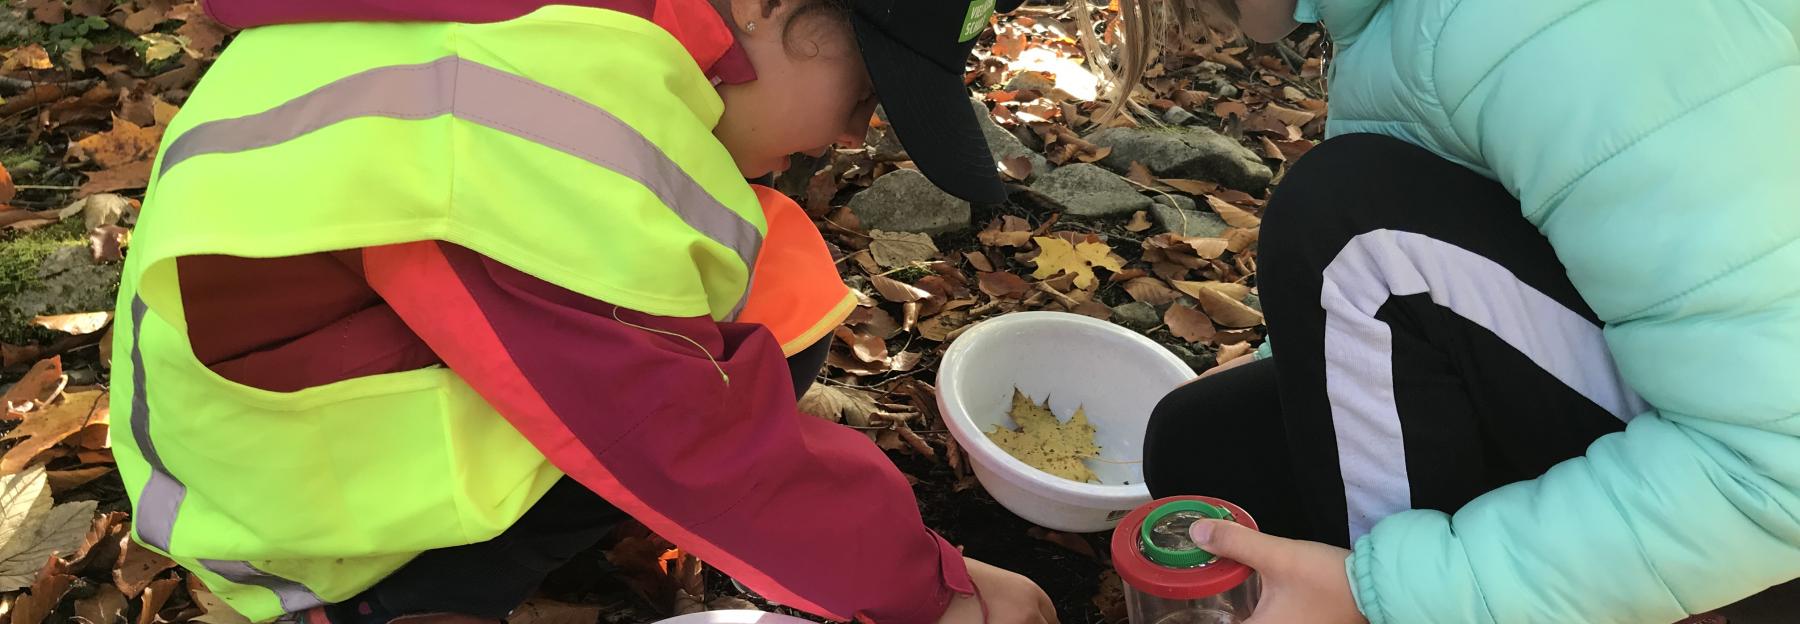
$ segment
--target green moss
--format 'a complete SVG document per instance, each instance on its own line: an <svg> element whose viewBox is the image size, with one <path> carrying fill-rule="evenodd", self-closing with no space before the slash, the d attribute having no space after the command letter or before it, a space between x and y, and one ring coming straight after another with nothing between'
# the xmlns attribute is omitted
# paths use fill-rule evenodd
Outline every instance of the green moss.
<svg viewBox="0 0 1800 624"><path fill-rule="evenodd" d="M59 249L74 245L85 245L85 234L81 219L67 219L55 225L0 241L0 302L11 301L20 294L41 286L38 271L43 259ZM25 318L12 306L0 304L0 342L19 344L44 341L55 338L56 334L29 324L29 318Z"/></svg>
<svg viewBox="0 0 1800 624"><path fill-rule="evenodd" d="M896 271L890 276L894 279L908 284L912 284L925 277L934 274L931 270L924 267L915 265L900 269Z"/></svg>
<svg viewBox="0 0 1800 624"><path fill-rule="evenodd" d="M0 162L15 178L17 184L21 176L34 173L40 170L48 152L48 146L40 141L29 145L15 147L11 146L0 148Z"/></svg>

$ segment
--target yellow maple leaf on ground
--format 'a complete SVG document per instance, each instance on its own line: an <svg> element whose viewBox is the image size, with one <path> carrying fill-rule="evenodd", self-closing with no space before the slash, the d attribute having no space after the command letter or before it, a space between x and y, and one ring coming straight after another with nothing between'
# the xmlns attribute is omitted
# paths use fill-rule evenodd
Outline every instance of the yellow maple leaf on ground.
<svg viewBox="0 0 1800 624"><path fill-rule="evenodd" d="M1098 457L1099 449L1095 441L1096 430L1087 421L1084 410L1080 407L1067 423L1061 423L1049 409L1047 403L1040 405L1015 388L1009 417L1021 428L1013 431L997 426L987 434L990 439L1009 454L1033 467L1053 475L1079 482L1098 482L1098 478L1086 465L1083 460Z"/></svg>
<svg viewBox="0 0 1800 624"><path fill-rule="evenodd" d="M1100 242L1085 242L1075 245L1060 237L1035 237L1041 252L1033 261L1038 265L1032 276L1039 279L1051 277L1060 272L1066 272L1075 275L1074 286L1085 290L1095 282L1094 268L1103 267L1115 272L1123 271L1122 259L1115 255L1107 244Z"/></svg>

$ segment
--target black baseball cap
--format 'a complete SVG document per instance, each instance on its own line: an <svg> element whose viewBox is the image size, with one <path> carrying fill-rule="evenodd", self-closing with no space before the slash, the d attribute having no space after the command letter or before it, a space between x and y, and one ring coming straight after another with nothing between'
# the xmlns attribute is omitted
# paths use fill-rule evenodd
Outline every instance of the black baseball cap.
<svg viewBox="0 0 1800 624"><path fill-rule="evenodd" d="M964 85L965 65L980 34L985 31L993 13L1015 10L1024 0L850 0L851 20L877 96L903 147L922 173L943 191L975 203L1001 203L1007 197Z"/></svg>

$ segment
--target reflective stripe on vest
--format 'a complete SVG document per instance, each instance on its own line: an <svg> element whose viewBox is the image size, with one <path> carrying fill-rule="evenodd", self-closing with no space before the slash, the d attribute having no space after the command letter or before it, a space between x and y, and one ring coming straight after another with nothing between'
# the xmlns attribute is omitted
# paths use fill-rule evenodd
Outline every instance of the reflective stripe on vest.
<svg viewBox="0 0 1800 624"><path fill-rule="evenodd" d="M736 252L746 265L754 267L762 238L756 227L718 201L638 132L602 108L530 80L457 57L447 57L428 64L376 68L336 81L266 112L239 118L211 121L186 131L166 149L159 167L159 175L193 157L269 147L349 119L374 116L402 119L426 119L446 114L549 147L619 173L649 188L691 227ZM726 319L734 319L745 305L742 297Z"/></svg>
<svg viewBox="0 0 1800 624"><path fill-rule="evenodd" d="M148 308L140 296L131 300L132 340L130 355L132 366L132 388L130 424L131 433L150 469L150 477L139 497L134 520L138 537L147 544L164 552L168 551L173 527L186 492L185 485L168 471L157 451L149 432L150 409L146 393L146 375L141 346L141 328ZM200 559L200 564L208 570L235 583L264 587L275 593L283 609L289 612L296 612L328 603L301 583L258 570L247 561Z"/></svg>

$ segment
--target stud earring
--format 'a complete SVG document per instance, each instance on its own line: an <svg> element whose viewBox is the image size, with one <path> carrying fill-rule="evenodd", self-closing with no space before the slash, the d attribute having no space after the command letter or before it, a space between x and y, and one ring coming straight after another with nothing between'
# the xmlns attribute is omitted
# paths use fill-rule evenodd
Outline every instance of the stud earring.
<svg viewBox="0 0 1800 624"><path fill-rule="evenodd" d="M757 28L757 23L753 22L747 22L744 26L744 30L747 32L754 32Z"/></svg>

